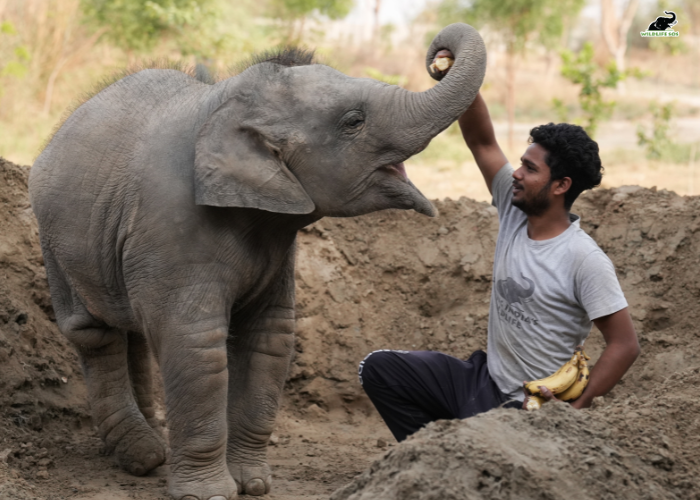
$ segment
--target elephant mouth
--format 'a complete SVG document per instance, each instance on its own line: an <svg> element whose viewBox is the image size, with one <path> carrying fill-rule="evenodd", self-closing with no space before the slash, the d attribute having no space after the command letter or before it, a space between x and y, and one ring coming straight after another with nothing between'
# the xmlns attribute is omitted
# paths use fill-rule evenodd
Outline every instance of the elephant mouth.
<svg viewBox="0 0 700 500"><path fill-rule="evenodd" d="M400 161L400 163L388 165L379 168L382 170L399 177L404 181L408 181L408 177L405 168L404 163Z"/></svg>

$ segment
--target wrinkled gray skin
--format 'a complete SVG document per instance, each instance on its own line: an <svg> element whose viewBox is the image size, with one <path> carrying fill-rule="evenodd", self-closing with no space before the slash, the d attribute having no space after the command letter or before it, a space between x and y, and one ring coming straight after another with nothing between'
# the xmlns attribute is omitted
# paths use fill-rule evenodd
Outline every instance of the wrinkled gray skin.
<svg viewBox="0 0 700 500"><path fill-rule="evenodd" d="M471 104L483 80L486 53L479 35L467 25L451 25L437 36L426 57L429 64L438 50L448 49L457 55L455 65L441 83L427 92L416 93L368 79L354 79L324 65L286 66L271 62L258 63L238 75L210 86L176 70L144 70L114 83L79 107L59 130L33 166L30 178L31 203L39 222L41 242L58 326L76 347L82 363L94 422L103 440L126 470L139 476L165 462L167 445L155 429L148 349L158 361L164 384L169 434L169 492L175 499L233 499L241 492L259 496L270 490L270 470L266 462L266 445L273 426L294 344L294 249L297 230L325 216L353 216L390 208L409 209L433 216L433 207L395 165L420 151Z"/></svg>

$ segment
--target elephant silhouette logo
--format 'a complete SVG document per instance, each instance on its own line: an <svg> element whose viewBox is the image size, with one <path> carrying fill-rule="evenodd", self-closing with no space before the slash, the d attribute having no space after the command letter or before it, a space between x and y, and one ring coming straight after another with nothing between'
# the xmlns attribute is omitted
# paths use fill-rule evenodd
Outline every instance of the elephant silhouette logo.
<svg viewBox="0 0 700 500"><path fill-rule="evenodd" d="M673 16L670 18L660 16L656 18L656 20L651 23L646 31L665 31L670 27L676 25L678 21L675 12L671 11L664 11L665 14Z"/></svg>
<svg viewBox="0 0 700 500"><path fill-rule="evenodd" d="M499 295L512 306L518 302L522 308L524 303L529 301L528 299L533 295L536 287L534 282L530 279L521 274L522 279L527 282L528 286L527 288L523 286L514 279L510 277L504 280L497 280L496 288Z"/></svg>
<svg viewBox="0 0 700 500"><path fill-rule="evenodd" d="M640 35L644 37L675 37L680 36L678 32L672 29L672 26L674 26L678 23L676 13L672 11L664 11L665 15L670 15L671 17L660 16L650 23L646 31L641 32Z"/></svg>

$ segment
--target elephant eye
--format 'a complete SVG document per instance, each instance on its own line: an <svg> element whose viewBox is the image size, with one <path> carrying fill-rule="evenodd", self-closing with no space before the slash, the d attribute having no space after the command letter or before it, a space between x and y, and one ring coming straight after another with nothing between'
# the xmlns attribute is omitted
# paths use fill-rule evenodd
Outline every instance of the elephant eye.
<svg viewBox="0 0 700 500"><path fill-rule="evenodd" d="M364 123L364 115L361 111L353 110L346 114L341 121L342 125L346 132L352 133L357 131L361 128Z"/></svg>

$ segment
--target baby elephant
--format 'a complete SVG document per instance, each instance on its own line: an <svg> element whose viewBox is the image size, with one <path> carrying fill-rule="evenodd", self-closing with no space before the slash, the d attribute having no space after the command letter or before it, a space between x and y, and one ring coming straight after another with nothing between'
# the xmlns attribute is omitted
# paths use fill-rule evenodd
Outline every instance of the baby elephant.
<svg viewBox="0 0 700 500"><path fill-rule="evenodd" d="M58 326L78 351L87 386L93 419L104 442L125 469L140 476L166 461L166 445L155 430L148 351L154 353L163 379L170 445L168 492L177 500L232 500L240 493L263 495L270 490L271 471L266 462L266 445L274 423L294 344L294 255L297 230L325 216L348 217L385 209L411 209L432 217L433 207L408 179L402 162L426 147L429 141L465 111L479 90L485 70L485 48L477 32L465 24L446 27L429 48L428 64L439 49L448 49L457 56L453 68L435 88L419 94L369 79L350 78L327 66L313 63L309 54L294 50L263 57L237 76L207 84L177 70L146 69L115 82L78 107L57 132L31 169L29 193L39 224L42 248Z"/></svg>

